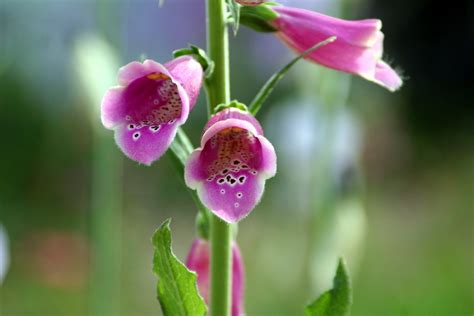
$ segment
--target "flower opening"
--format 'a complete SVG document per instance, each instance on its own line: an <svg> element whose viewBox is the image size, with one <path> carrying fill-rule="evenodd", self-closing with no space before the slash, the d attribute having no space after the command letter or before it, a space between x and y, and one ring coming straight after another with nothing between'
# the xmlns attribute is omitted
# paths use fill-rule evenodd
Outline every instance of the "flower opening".
<svg viewBox="0 0 474 316"><path fill-rule="evenodd" d="M143 63L131 62L119 70L118 78L120 86L109 89L104 96L102 103L102 121L104 126L115 131L115 140L126 156L134 160L147 165L161 157L173 140L178 127L186 121L190 110L195 104L202 82L203 72L199 63L189 56L184 56L173 60L166 64L162 65L151 60L147 60Z"/></svg>
<svg viewBox="0 0 474 316"><path fill-rule="evenodd" d="M185 167L185 182L191 188L197 190L202 202L218 216L228 222L235 222L240 220L251 212L263 194L266 179L274 176L276 172L276 156L273 146L263 135L263 131L257 120L247 112L234 108L229 108L214 115L207 124L201 142L201 147L195 150L190 156Z"/></svg>

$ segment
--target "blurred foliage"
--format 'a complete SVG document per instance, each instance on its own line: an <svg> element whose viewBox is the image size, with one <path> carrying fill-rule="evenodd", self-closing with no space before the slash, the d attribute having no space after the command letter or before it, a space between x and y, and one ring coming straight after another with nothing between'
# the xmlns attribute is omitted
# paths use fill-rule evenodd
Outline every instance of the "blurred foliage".
<svg viewBox="0 0 474 316"><path fill-rule="evenodd" d="M353 280L354 302L352 312L353 316L382 315L471 315L474 309L473 238L474 172L472 61L474 21L472 1L461 1L452 6L430 1L419 0L410 2L375 1L360 5L353 18L376 16L384 20L385 50L391 60L402 68L408 80L400 92L393 95L361 79L354 79L348 103L363 124L362 165L366 185L363 205L346 200L338 207L353 210L364 206L367 220L366 244ZM0 132L3 136L0 163L0 220L9 234L11 254L10 270L0 288L0 314L5 315L86 315L88 308L87 284L90 252L89 223L94 141L90 123L89 106L78 93L79 85L71 64L74 41L82 34L95 31L105 22L107 38L115 43L120 37L123 64L143 54L163 62L171 58L171 51L192 42L204 47L204 9L199 1L167 1L161 9L155 1L140 0L102 1L102 14L111 13L107 22L96 20L94 1L48 1L7 0L0 3ZM316 170L303 170L292 155L278 163L290 167L284 184L279 176L267 183L267 191L261 204L239 227L239 241L246 265L246 310L249 315L298 315L311 297L320 295L316 288L328 288L327 283L309 291L305 283L309 225L304 214L322 180L308 189L301 177ZM149 168L125 160L124 173L121 294L118 300L122 315L157 315L161 312L155 298L155 279L151 272L152 247L148 241L158 224L168 217L173 217L174 252L183 259L193 239L195 209L170 160L166 157ZM291 58L287 50L270 35L255 34L241 27L238 37L231 39L233 97L248 102L272 73ZM300 101L297 73L293 72L275 91L260 113L270 140L275 143L280 125L271 129L273 109L285 109L284 113L306 110ZM202 96L184 127L196 145L204 122L206 112ZM282 153L286 150L281 144L276 150ZM109 135L109 145L113 146L112 131ZM291 135L292 128L281 132ZM296 115L296 124L304 120ZM328 6L325 1L315 5ZM293 1L298 6L305 1Z"/></svg>

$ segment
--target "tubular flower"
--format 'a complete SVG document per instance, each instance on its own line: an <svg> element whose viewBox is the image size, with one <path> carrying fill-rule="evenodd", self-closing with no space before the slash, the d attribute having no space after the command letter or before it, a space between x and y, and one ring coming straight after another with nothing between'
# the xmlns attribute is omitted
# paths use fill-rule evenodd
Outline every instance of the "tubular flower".
<svg viewBox="0 0 474 316"><path fill-rule="evenodd" d="M316 44L332 36L338 37L335 41L312 52L307 58L321 65L341 71L358 75L368 80L376 83L393 92L402 86L402 81L398 74L386 63L382 60L384 35L381 31L382 23L379 19L370 19L354 21L348 21L328 16L312 11L302 9L280 6L272 6L271 9L279 15L269 23L276 28L278 37L291 48L297 52L301 53Z"/></svg>
<svg viewBox="0 0 474 316"><path fill-rule="evenodd" d="M197 272L197 282L199 291L201 295L208 304L209 300L209 285L210 250L210 246L208 242L200 238L196 238L192 245L186 261L186 266L191 270ZM233 243L232 248L232 316L239 316L244 315L243 308L244 274L243 263L239 249L236 243Z"/></svg>
<svg viewBox="0 0 474 316"><path fill-rule="evenodd" d="M106 128L114 130L116 143L128 158L149 165L160 157L167 149L173 140L178 127L186 121L190 111L195 104L202 84L203 72L201 65L190 56L182 56L162 65L152 60L146 60L142 63L135 61L126 65L119 70L118 79L120 86L110 88L106 93L102 101L101 111L102 123Z"/></svg>
<svg viewBox="0 0 474 316"><path fill-rule="evenodd" d="M201 142L201 147L196 149L189 157L185 167L185 181L188 187L195 189L204 205L222 219L228 222L236 222L248 215L259 201L264 191L265 180L274 176L276 172L276 155L273 146L263 135L263 131L257 120L247 112L234 108L228 108L214 115L205 126Z"/></svg>

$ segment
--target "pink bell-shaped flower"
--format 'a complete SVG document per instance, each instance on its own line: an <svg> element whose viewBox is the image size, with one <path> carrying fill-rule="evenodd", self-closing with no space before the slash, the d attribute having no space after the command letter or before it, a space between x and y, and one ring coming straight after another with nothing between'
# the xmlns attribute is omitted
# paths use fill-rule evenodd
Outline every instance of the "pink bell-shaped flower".
<svg viewBox="0 0 474 316"><path fill-rule="evenodd" d="M186 261L186 266L191 270L197 272L197 281L199 292L206 302L209 303L209 294L210 280L209 276L210 272L210 244L205 240L200 238L196 238L192 245ZM244 293L244 274L243 261L241 257L240 251L235 241L232 246L232 300L231 311L232 316L240 316L244 315L243 309Z"/></svg>
<svg viewBox="0 0 474 316"><path fill-rule="evenodd" d="M377 19L371 19L355 21L348 21L332 17L308 10L282 6L268 6L279 16L269 22L276 30L276 35L285 43L299 54L320 42L332 36L338 37L335 41L312 52L307 58L321 65L341 71L358 75L368 80L376 83L393 92L402 86L402 79L387 63L382 60L384 35L381 31L382 23Z"/></svg>
<svg viewBox="0 0 474 316"><path fill-rule="evenodd" d="M170 145L176 134L177 128L187 120L190 111L195 104L202 84L203 72L201 65L190 56L182 56L162 65L152 60L146 60L142 63L135 61L126 65L119 70L118 79L120 86L110 88L106 93L102 101L101 113L103 125L107 128L115 131L116 142L126 156L135 161L148 165L160 158Z"/></svg>
<svg viewBox="0 0 474 316"><path fill-rule="evenodd" d="M257 120L250 113L234 108L228 108L214 115L205 126L204 133L201 140L201 147L196 149L189 157L185 167L185 181L188 187L197 190L198 195L205 206L222 219L228 222L237 222L250 213L259 201L263 194L266 179L273 177L276 172L276 155L273 146L263 135L263 131Z"/></svg>

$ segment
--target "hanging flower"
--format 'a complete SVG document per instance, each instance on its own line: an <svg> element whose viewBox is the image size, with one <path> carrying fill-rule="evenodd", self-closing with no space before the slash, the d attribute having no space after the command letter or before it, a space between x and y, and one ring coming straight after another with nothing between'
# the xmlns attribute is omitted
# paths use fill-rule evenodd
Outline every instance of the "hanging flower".
<svg viewBox="0 0 474 316"><path fill-rule="evenodd" d="M149 165L160 157L167 149L173 140L178 127L186 121L190 111L195 104L202 84L203 72L201 65L190 56L182 56L162 65L152 60L146 60L142 63L135 61L126 65L119 70L118 79L120 86L110 88L106 93L102 101L102 123L106 128L114 130L116 142L126 156L133 160Z"/></svg>
<svg viewBox="0 0 474 316"><path fill-rule="evenodd" d="M281 6L268 6L279 15L268 23L276 29L276 35L285 43L299 54L310 48L316 44L332 36L338 37L335 41L312 52L307 58L321 65L341 71L358 75L368 80L377 83L393 92L402 86L402 81L400 77L387 63L382 60L384 35L381 31L382 23L377 19L371 19L355 21L349 21L336 18L312 11L296 8Z"/></svg>
<svg viewBox="0 0 474 316"><path fill-rule="evenodd" d="M259 201L264 191L265 180L274 176L276 172L276 156L273 146L263 135L263 131L257 120L247 112L234 108L228 108L214 115L209 121L205 127L201 142L201 147L195 150L190 156L185 167L185 180L188 187L197 190L198 194L204 205L222 219L228 222L236 222L249 214Z"/></svg>
<svg viewBox="0 0 474 316"><path fill-rule="evenodd" d="M210 244L205 240L197 237L193 243L187 258L186 265L189 269L197 273L197 281L199 292L206 302L209 303L210 261ZM239 249L236 243L233 243L232 248L232 307L231 305L232 316L240 316L244 315L243 308L244 274L243 263Z"/></svg>

